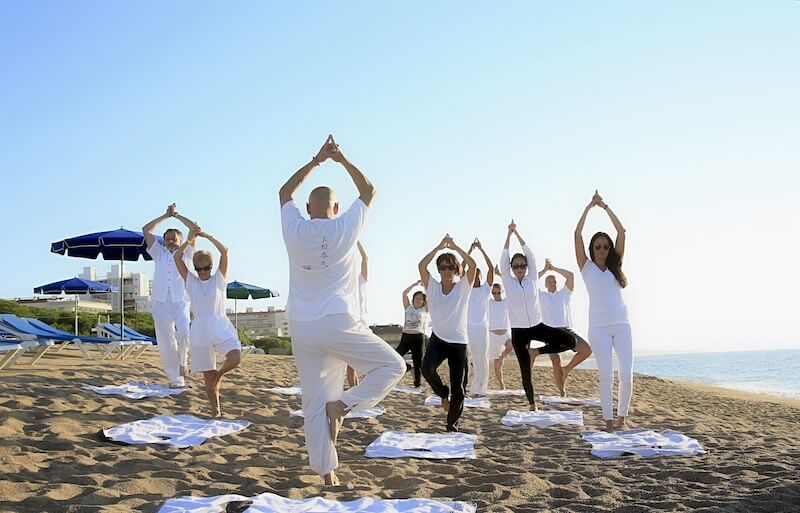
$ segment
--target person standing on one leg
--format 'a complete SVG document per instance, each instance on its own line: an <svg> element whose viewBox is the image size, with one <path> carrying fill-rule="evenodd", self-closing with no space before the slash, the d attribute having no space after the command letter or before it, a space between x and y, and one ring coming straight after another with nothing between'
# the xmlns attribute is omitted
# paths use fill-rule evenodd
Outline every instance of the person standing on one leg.
<svg viewBox="0 0 800 513"><path fill-rule="evenodd" d="M539 354L558 353L575 347L577 342L574 334L562 328L553 328L545 325L541 320L536 271L529 273L529 267L536 268L535 257L517 230L517 224L512 220L508 227L508 231L500 263L500 267L507 298L512 335L512 344L519 363L523 387L531 410L537 410L532 379L532 367L535 357ZM517 253L512 257L508 256L511 235L515 235L524 253ZM535 342L538 347L530 347Z"/></svg>
<svg viewBox="0 0 800 513"><path fill-rule="evenodd" d="M501 390L505 389L502 365L505 359L513 350L508 312L506 301L502 296L502 286L496 282L492 287L492 299L489 303L489 335L490 339L489 350L489 357L493 363L495 374ZM498 274L499 269L495 268L495 274Z"/></svg>
<svg viewBox="0 0 800 513"><path fill-rule="evenodd" d="M448 233L438 245L421 260L418 266L422 283L426 288L429 304L432 332L422 364L422 373L434 392L442 401L442 407L447 413L446 432L458 432L458 420L462 414L467 382L467 310L476 270L475 262L471 256L453 242ZM436 265L441 279L441 283L431 276L428 267L438 251L452 249L463 259L465 272L461 273L462 267L455 254L449 252L443 253L436 258ZM436 370L446 359L448 363L450 378L450 387L444 385ZM457 276L461 278L458 282L454 281Z"/></svg>
<svg viewBox="0 0 800 513"><path fill-rule="evenodd" d="M601 403L606 429L612 431L615 427L613 419L613 378L612 349L617 354L619 383L616 427L625 429L632 394L633 382L633 352L631 331L626 304L622 296L622 289L628 285L627 277L622 270L626 232L619 219L596 191L580 218L574 233L576 258L589 294L589 338L598 368ZM615 242L604 232L594 233L589 244L589 257L587 257L582 234L587 214L595 206L605 209L617 233Z"/></svg>
<svg viewBox="0 0 800 513"><path fill-rule="evenodd" d="M574 287L574 274L570 271L553 266L550 260L546 259L545 267L538 274L539 278L549 271L556 272L565 278L565 286L557 290L556 277L549 274L545 279L545 291L540 290L539 295L542 318L544 323L548 326L570 330L575 335L577 342L575 349L576 353L567 365L562 370L562 361L559 353L550 354L553 370L554 380L562 397L566 397L566 383L569 373L578 365L589 357L592 351L588 343L571 329L570 297Z"/></svg>
<svg viewBox="0 0 800 513"><path fill-rule="evenodd" d="M424 343L424 335L428 320L427 295L422 291L415 291L410 302L408 295L414 287L422 285L421 280L413 283L403 291L402 296L404 311L404 323L400 341L396 349L401 358L410 351L412 356L414 383L414 388L421 387L421 366ZM412 368L406 363L406 372Z"/></svg>
<svg viewBox="0 0 800 513"><path fill-rule="evenodd" d="M174 255L176 266L186 284L186 288L190 298L193 317L191 324L190 339L192 355L191 364L191 372L203 372L205 388L214 417L221 417L219 394L223 376L237 367L241 360L241 346L236 329L227 317L225 307L227 285L228 249L215 238L195 226L190 232L187 240ZM218 270L212 274L213 256L207 251L195 251L191 261L197 275L189 271L183 259L185 250L192 244L198 236L208 239L220 253ZM222 365L217 369L216 365L215 350L225 357Z"/></svg>
<svg viewBox="0 0 800 513"><path fill-rule="evenodd" d="M362 172L343 155L330 135L317 154L289 178L279 191L282 230L290 267L290 282L286 309L292 335L292 349L302 390L302 405L304 412L304 431L310 466L329 485L340 484L334 472L339 463L335 443L345 415L349 410L370 408L386 396L404 374L404 361L389 345L359 323L358 280L355 264L355 248L375 194L375 188ZM339 216L339 207L334 191L328 187L318 187L311 191L305 210L311 219L304 218L292 196L309 175L321 164L329 159L343 166L358 190L359 196L347 211ZM344 391L342 385L348 364L364 376L359 385Z"/></svg>
<svg viewBox="0 0 800 513"><path fill-rule="evenodd" d="M474 395L486 395L488 391L489 371L489 350L488 313L490 286L494 279L494 269L489 257L481 246L480 241L476 238L469 249L468 254L477 249L482 253L488 269L486 282L481 282L481 270L476 268L472 291L470 295L468 310L468 331L469 351L473 366L473 378L470 393Z"/></svg>
<svg viewBox="0 0 800 513"><path fill-rule="evenodd" d="M363 328L369 330L369 323L367 313L367 298L368 264L368 258L365 250L360 241L357 244L361 259L361 263L360 272L358 278L358 289L360 313L359 322ZM360 380L357 372L348 364L346 372L346 377L349 387L351 388L359 384Z"/></svg>
<svg viewBox="0 0 800 513"><path fill-rule="evenodd" d="M178 213L174 203L167 208L166 213L152 220L142 228L148 253L155 263L152 292L152 313L156 336L157 346L164 370L171 387L184 387L187 373L189 342L190 309L184 281L176 268L173 256L183 241L181 231L173 228L167 229L163 235L164 244L158 241L152 232L156 226L165 220L171 218L177 219L190 229L197 225ZM185 252L185 265L190 264L194 248L190 244Z"/></svg>

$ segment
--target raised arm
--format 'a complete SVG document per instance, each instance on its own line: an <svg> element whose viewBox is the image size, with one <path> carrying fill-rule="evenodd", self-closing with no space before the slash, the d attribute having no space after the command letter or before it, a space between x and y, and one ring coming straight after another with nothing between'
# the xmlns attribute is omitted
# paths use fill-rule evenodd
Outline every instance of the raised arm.
<svg viewBox="0 0 800 513"><path fill-rule="evenodd" d="M510 267L510 258L509 251L511 235L515 232L516 228L516 224L512 218L510 225L509 223L508 227L508 231L499 265L498 274L502 275L511 276Z"/></svg>
<svg viewBox="0 0 800 513"><path fill-rule="evenodd" d="M545 261L545 265L542 270L538 272L538 277L540 278L548 271L553 269L552 266L550 259L546 259Z"/></svg>
<svg viewBox="0 0 800 513"><path fill-rule="evenodd" d="M574 275L571 271L553 266L548 259L547 261L552 271L557 273L563 276L566 280L565 285L570 291L574 291Z"/></svg>
<svg viewBox="0 0 800 513"><path fill-rule="evenodd" d="M311 161L295 172L286 182L279 191L280 206L282 206L293 199L293 195L315 168L325 161L330 158L333 148L332 137L330 134L317 154L313 157Z"/></svg>
<svg viewBox="0 0 800 513"><path fill-rule="evenodd" d="M430 274L428 268L436 253L447 246L448 242L452 240L447 233L440 243L436 247L423 257L421 261L418 264L418 269L423 287L427 289L430 277Z"/></svg>
<svg viewBox="0 0 800 513"><path fill-rule="evenodd" d="M477 238L473 244L483 255L488 270L486 278L486 282L490 287L494 282L494 266L490 259L488 255L482 247L480 242Z"/></svg>
<svg viewBox="0 0 800 513"><path fill-rule="evenodd" d="M167 207L167 209L165 213L149 222L141 228L144 236L147 248L151 247L155 241L155 235L152 233L156 226L167 219L174 216L176 205L173 203Z"/></svg>
<svg viewBox="0 0 800 513"><path fill-rule="evenodd" d="M189 271L184 261L184 256L185 252L190 245L194 245L196 238L200 232L196 226L189 231L186 239L175 253L173 256L177 269L182 278L186 281Z"/></svg>
<svg viewBox="0 0 800 513"><path fill-rule="evenodd" d="M449 247L458 253L464 261L465 275L471 285L474 281L476 270L476 263L474 259L465 251L461 248L450 238L449 241Z"/></svg>
<svg viewBox="0 0 800 513"><path fill-rule="evenodd" d="M597 204L606 211L617 233L615 243L615 249L621 261L624 255L626 238L626 231L618 218L608 205L601 199Z"/></svg>
<svg viewBox="0 0 800 513"><path fill-rule="evenodd" d="M222 274L223 276L227 278L228 262L228 248L214 237L205 232L201 231L198 234L198 236L203 237L209 240L216 248L220 252L220 257L218 269Z"/></svg>
<svg viewBox="0 0 800 513"><path fill-rule="evenodd" d="M362 244L357 240L357 246L360 253L361 259L361 274L362 278L366 281L368 280L368 258L365 250Z"/></svg>
<svg viewBox="0 0 800 513"><path fill-rule="evenodd" d="M339 163L343 166L350 176L359 193L360 198L368 207L376 194L375 187L363 173L345 157L339 149L332 136L330 138L332 145L330 158Z"/></svg>
<svg viewBox="0 0 800 513"><path fill-rule="evenodd" d="M173 212L173 217L178 220L186 226L189 231L193 228L197 228L201 230L196 222L189 219L177 212L177 210ZM196 239L191 245L194 246ZM175 204L172 205L175 207Z"/></svg>
<svg viewBox="0 0 800 513"><path fill-rule="evenodd" d="M579 220L576 228L574 234L575 253L578 266L579 269L582 270L588 258L586 252L585 245L582 234L587 216L592 207L596 205L600 197L596 191L594 196L590 202L585 208Z"/></svg>
<svg viewBox="0 0 800 513"><path fill-rule="evenodd" d="M403 291L402 296L403 304L405 310L411 305L410 299L409 301L408 295L413 288L417 286L422 284L421 280L418 280L410 285Z"/></svg>

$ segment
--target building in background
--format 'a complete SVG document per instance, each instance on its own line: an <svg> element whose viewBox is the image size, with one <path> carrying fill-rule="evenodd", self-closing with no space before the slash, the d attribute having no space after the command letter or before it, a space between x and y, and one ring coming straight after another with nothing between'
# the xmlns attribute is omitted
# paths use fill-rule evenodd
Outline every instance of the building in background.
<svg viewBox="0 0 800 513"><path fill-rule="evenodd" d="M152 281L147 273L138 272L136 273L125 273L123 278L124 290L124 305L125 311L146 312L152 312L151 294L152 290ZM98 278L95 267L84 267L79 277L85 279L96 281L114 286L121 290L120 279L120 266L116 264L111 266L111 270L107 273L105 278ZM114 311L118 310L119 300L119 292L112 293L94 294L91 296L97 301L104 301L110 304Z"/></svg>
<svg viewBox="0 0 800 513"><path fill-rule="evenodd" d="M263 338L272 336L285 337L290 336L288 319L286 317L285 310L277 310L273 307L268 307L266 311L256 311L251 307L247 307L244 312L238 312L238 328L244 332L251 339ZM232 309L227 309L227 315L232 323L236 323L237 316Z"/></svg>

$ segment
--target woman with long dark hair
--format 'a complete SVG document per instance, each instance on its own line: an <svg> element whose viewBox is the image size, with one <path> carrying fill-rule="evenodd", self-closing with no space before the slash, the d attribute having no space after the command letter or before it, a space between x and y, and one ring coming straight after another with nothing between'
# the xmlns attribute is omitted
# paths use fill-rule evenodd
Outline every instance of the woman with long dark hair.
<svg viewBox="0 0 800 513"><path fill-rule="evenodd" d="M606 430L612 431L616 428L625 428L632 394L633 376L633 354L631 330L626 306L621 291L629 284L622 268L625 246L625 230L618 218L596 191L591 201L585 208L574 233L576 259L588 291L590 301L589 312L589 342L594 353L599 375L600 395ZM588 212L596 206L606 211L617 233L614 241L604 232L594 233L589 244L589 258L586 254L582 233ZM619 383L618 398L617 423L613 422L613 379L612 350L617 354Z"/></svg>
<svg viewBox="0 0 800 513"><path fill-rule="evenodd" d="M426 287L432 331L422 364L422 373L436 395L440 397L442 407L447 413L446 429L449 433L458 431L457 423L462 412L467 383L467 309L476 271L476 265L474 259L456 244L449 234L419 262L418 267L422 283ZM436 253L449 248L456 252L464 262L463 268L456 255L450 252L441 253L436 259L436 266L439 273L441 282L437 281L429 272L428 267ZM450 387L444 385L437 371L438 367L447 359L450 376Z"/></svg>
<svg viewBox="0 0 800 513"><path fill-rule="evenodd" d="M414 387L421 387L421 365L424 342L424 335L428 317L427 297L424 291L418 290L414 292L410 302L408 296L412 289L423 284L421 280L410 284L402 293L402 301L404 309L404 323L400 341L396 349L400 356L404 356L410 351L412 356L414 383ZM406 363L406 372L412 368Z"/></svg>

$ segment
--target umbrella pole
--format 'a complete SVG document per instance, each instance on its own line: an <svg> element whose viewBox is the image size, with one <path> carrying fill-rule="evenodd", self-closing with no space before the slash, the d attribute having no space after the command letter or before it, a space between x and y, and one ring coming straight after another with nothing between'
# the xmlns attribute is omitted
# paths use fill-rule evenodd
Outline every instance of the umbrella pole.
<svg viewBox="0 0 800 513"><path fill-rule="evenodd" d="M120 278L119 289L120 297L119 304L120 302L121 322L121 340L125 340L125 336L124 327L125 327L124 320L124 248L121 248L120 273Z"/></svg>
<svg viewBox="0 0 800 513"><path fill-rule="evenodd" d="M75 330L75 335L78 335L78 295L76 292L75 297L75 320L74 324Z"/></svg>
<svg viewBox="0 0 800 513"><path fill-rule="evenodd" d="M238 332L238 298L235 298L235 327L237 330Z"/></svg>

